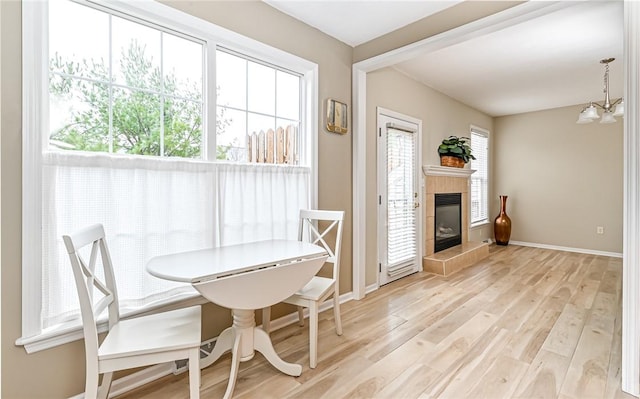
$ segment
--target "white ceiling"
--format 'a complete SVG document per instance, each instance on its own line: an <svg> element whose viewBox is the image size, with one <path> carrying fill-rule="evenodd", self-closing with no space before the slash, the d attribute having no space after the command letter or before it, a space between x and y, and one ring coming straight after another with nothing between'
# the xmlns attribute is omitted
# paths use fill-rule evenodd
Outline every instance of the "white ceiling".
<svg viewBox="0 0 640 399"><path fill-rule="evenodd" d="M613 99L622 96L623 80L622 56L623 50L623 1L588 1L584 2L568 2L566 7L532 20L429 53L395 65L397 70L445 94L492 116L507 115L603 100L603 81L604 67L598 62L604 58L613 57L617 60L610 64L610 93ZM352 46L371 40L455 4L460 1L316 1L264 0L270 5Z"/></svg>
<svg viewBox="0 0 640 399"><path fill-rule="evenodd" d="M448 0L442 1L428 0L398 1L380 0L363 0L357 1L335 0L262 0L275 8L353 47L395 30L461 2L463 0Z"/></svg>

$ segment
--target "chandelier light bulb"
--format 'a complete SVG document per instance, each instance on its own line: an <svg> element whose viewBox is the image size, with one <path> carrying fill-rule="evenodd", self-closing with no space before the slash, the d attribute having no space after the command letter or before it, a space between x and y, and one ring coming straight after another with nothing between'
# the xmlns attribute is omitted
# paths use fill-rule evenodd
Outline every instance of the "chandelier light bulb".
<svg viewBox="0 0 640 399"><path fill-rule="evenodd" d="M605 111L602 116L600 123L603 124L615 123L616 121L611 111Z"/></svg>
<svg viewBox="0 0 640 399"><path fill-rule="evenodd" d="M591 104L587 107L585 109L583 112L584 113L584 117L592 120L600 118L597 112L597 109L593 103L589 103Z"/></svg>
<svg viewBox="0 0 640 399"><path fill-rule="evenodd" d="M579 114L578 119L576 122L578 124L583 124L592 123L593 121L594 120L586 117L585 116L584 111Z"/></svg>
<svg viewBox="0 0 640 399"><path fill-rule="evenodd" d="M617 103L615 110L613 114L614 117L617 117L624 116L624 102L622 99L618 105Z"/></svg>

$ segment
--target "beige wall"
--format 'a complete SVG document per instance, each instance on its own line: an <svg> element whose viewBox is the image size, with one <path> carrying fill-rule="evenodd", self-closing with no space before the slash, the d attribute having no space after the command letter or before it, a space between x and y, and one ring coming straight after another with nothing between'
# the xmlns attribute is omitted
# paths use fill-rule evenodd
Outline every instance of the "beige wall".
<svg viewBox="0 0 640 399"><path fill-rule="evenodd" d="M367 183L367 221L377 221L376 146L376 107L383 107L422 120L422 164L439 165L439 159L437 148L443 139L451 135L468 137L471 124L492 131L493 127L492 118L441 93L413 80L391 68L387 68L367 74L367 117L366 121L367 131L366 153ZM377 223L367 223L366 250L366 285L374 284L377 280ZM475 231L471 234L471 239L477 240L489 237L490 229Z"/></svg>
<svg viewBox="0 0 640 399"><path fill-rule="evenodd" d="M84 353L81 341L28 355L22 347L16 347L14 343L21 333L21 106L21 2L11 0L1 2L1 50L2 96L0 109L2 140L1 155L1 216L2 312L2 390L0 396L7 399L18 398L53 398L68 397L82 392L84 387ZM172 6L247 36L315 62L319 65L319 98L318 113L322 115L324 99L331 97L351 105L351 73L352 49L344 44L277 11L260 2L166 2ZM351 292L351 135L336 135L325 131L319 120L319 207L329 209L341 209L346 211L343 240L341 284L341 292ZM215 335L229 323L228 311L209 304L206 309L204 338Z"/></svg>
<svg viewBox="0 0 640 399"><path fill-rule="evenodd" d="M512 218L512 231L511 240L593 250L622 253L623 219L623 127L622 120L610 125L595 123L580 125L575 123L581 107L576 106L496 118L494 135L493 176L494 185L491 207L493 216L497 215L499 210L498 195L508 195L507 214ZM596 235L596 226L604 226L604 235Z"/></svg>

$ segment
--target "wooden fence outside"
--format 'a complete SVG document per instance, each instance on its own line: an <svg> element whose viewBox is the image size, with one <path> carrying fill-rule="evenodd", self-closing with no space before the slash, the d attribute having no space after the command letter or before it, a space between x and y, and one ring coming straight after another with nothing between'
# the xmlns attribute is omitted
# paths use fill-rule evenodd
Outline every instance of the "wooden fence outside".
<svg viewBox="0 0 640 399"><path fill-rule="evenodd" d="M278 127L275 132L271 128L267 131L254 132L246 135L247 145L247 160L251 163L261 163L288 164L295 165L298 163L297 150L297 138L298 129L295 125L290 125L285 128Z"/></svg>

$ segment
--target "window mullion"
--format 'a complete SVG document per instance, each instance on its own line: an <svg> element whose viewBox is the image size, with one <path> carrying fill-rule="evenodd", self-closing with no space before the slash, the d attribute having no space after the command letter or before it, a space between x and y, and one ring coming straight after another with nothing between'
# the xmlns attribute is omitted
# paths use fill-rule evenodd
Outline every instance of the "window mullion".
<svg viewBox="0 0 640 399"><path fill-rule="evenodd" d="M112 24L113 16L109 14L108 22L109 20L109 29L108 40L109 44L108 55L109 68L108 97L108 131L109 153L113 153L114 151L113 140L114 136L113 131L113 105L114 95L113 91L114 89L113 84L114 80L113 75L113 28Z"/></svg>
<svg viewBox="0 0 640 399"><path fill-rule="evenodd" d="M160 146L159 153L160 157L165 155L165 114L164 116L165 108L165 98L166 89L165 91L164 68L164 45L163 41L164 37L164 32L160 32L160 99L159 103L160 109L159 115L160 119L159 124L160 124L159 129L160 129L159 134Z"/></svg>
<svg viewBox="0 0 640 399"><path fill-rule="evenodd" d="M204 76L203 75L205 92L203 95L202 107L204 113L203 134L203 147L202 152L206 160L212 161L216 161L217 131L217 92L216 69L216 44L212 41L207 41L206 46L203 46L204 57L202 57Z"/></svg>
<svg viewBox="0 0 640 399"><path fill-rule="evenodd" d="M273 69L274 77L274 121L273 119L274 125L273 130L275 135L277 133L278 125L278 100L277 102L278 96L278 75L277 70ZM273 145L272 150L275 158L276 151L277 145L277 139L274 139L272 145ZM286 129L286 127L284 126L281 128Z"/></svg>
<svg viewBox="0 0 640 399"><path fill-rule="evenodd" d="M249 131L249 113L250 111L248 106L249 98L249 61L245 57L245 72L246 70L245 77L245 110L246 108L245 117L245 127L246 125L245 137L249 137L249 136L254 133ZM256 148L254 151L255 154L259 154Z"/></svg>

